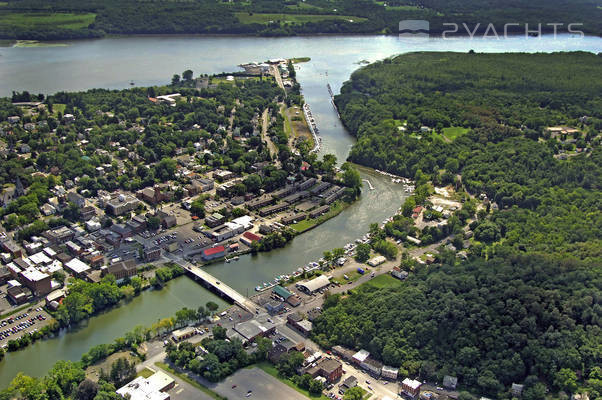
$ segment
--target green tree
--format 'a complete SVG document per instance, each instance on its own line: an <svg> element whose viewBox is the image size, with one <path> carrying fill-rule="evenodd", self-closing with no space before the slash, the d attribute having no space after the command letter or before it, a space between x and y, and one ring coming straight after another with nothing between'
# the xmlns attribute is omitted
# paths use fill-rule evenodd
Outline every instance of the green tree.
<svg viewBox="0 0 602 400"><path fill-rule="evenodd" d="M574 393L577 389L577 378L576 374L573 370L566 368L562 368L555 374L554 384L558 389L563 390L569 393Z"/></svg>
<svg viewBox="0 0 602 400"><path fill-rule="evenodd" d="M227 335L226 334L226 329L220 326L217 325L212 328L213 336L214 338L218 340L222 340L226 339Z"/></svg>
<svg viewBox="0 0 602 400"><path fill-rule="evenodd" d="M155 216L151 216L147 218L147 226L149 230L154 231L160 228L160 218Z"/></svg>
<svg viewBox="0 0 602 400"><path fill-rule="evenodd" d="M196 199L192 202L190 210L191 214L201 218L205 217L205 204L204 200L200 199Z"/></svg>
<svg viewBox="0 0 602 400"><path fill-rule="evenodd" d="M370 254L371 248L369 244L365 243L361 243L357 245L355 259L359 262L365 262L370 258Z"/></svg>
<svg viewBox="0 0 602 400"><path fill-rule="evenodd" d="M355 387L350 388L346 391L343 397L344 400L362 400L363 398L364 392L359 386L355 386Z"/></svg>
<svg viewBox="0 0 602 400"><path fill-rule="evenodd" d="M127 358L122 357L114 361L111 366L111 370L109 375L112 382L118 387L120 387L134 378L136 374L135 364L130 362Z"/></svg>
<svg viewBox="0 0 602 400"><path fill-rule="evenodd" d="M308 389L310 393L314 395L318 395L321 394L324 388L323 383L320 381L315 379L311 379L309 383L309 387Z"/></svg>
<svg viewBox="0 0 602 400"><path fill-rule="evenodd" d="M213 314L218 310L219 306L215 302L211 301L210 301L206 303L206 308Z"/></svg>
<svg viewBox="0 0 602 400"><path fill-rule="evenodd" d="M99 387L97 383L89 379L85 379L80 382L78 386L74 396L76 400L93 400L98 392Z"/></svg>
<svg viewBox="0 0 602 400"><path fill-rule="evenodd" d="M192 80L193 76L193 71L189 69L182 73L182 79L183 79L188 82Z"/></svg>

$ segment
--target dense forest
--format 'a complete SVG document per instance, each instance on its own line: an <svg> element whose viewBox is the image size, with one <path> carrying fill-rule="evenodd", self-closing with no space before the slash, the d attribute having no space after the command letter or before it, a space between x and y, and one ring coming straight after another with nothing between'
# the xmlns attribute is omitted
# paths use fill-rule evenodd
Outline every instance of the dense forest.
<svg viewBox="0 0 602 400"><path fill-rule="evenodd" d="M498 399L507 398L506 389L513 383L526 383L525 399L544 399L546 385L552 390L576 391L577 375L581 377L581 384L589 389L592 400L602 394L599 365L602 361L602 311L600 305L602 297L602 270L599 263L587 263L528 254L496 257L486 261L481 258L462 263L418 268L409 280L394 288L380 289L365 285L344 299L334 296L326 302L327 307L321 317L314 322L314 338L324 347L340 344L353 348L364 348L387 364L399 367L402 375L440 381L444 375L457 376L462 386L476 388L481 392Z"/></svg>
<svg viewBox="0 0 602 400"><path fill-rule="evenodd" d="M493 34L491 26L499 36L504 33L504 24L512 23L506 27L507 32L525 34L526 24L532 32L540 23L542 33L555 31L551 23L563 23L555 29L559 32L568 32L568 24L575 23L572 29L599 35L602 31L602 11L594 0L513 1L505 2L466 0L449 2L440 0L429 0L418 2L403 0L380 1L372 0L305 0L274 0L232 1L200 0L185 2L126 0L128 1L70 0L10 0L1 7L8 14L14 14L14 18L0 19L0 38L46 40L97 37L112 33L131 34L156 33L188 33L282 35L322 33L377 33L394 34L399 31L399 21L411 19L429 20L431 33L438 34L451 28L444 23L456 23L459 27L454 34L465 35L470 33ZM61 23L63 13L92 13L96 16L91 24ZM41 20L35 23L21 20L28 18L28 14Z"/></svg>
<svg viewBox="0 0 602 400"><path fill-rule="evenodd" d="M602 395L600 365L602 361L602 282L600 278L602 259L602 152L599 133L602 128L602 57L583 53L549 54L469 54L447 53L418 53L399 56L357 70L335 98L345 124L358 139L349 160L416 179L417 190L409 206L380 232L375 225L375 234L397 237L405 231L425 240L433 230L415 228L410 217L413 205L426 204L430 185L453 185L465 196L473 196L449 220L462 219L475 234L469 241L467 261L444 249L429 268L405 258L400 266L414 273L407 282L393 288L364 287L343 298L334 297L326 302L326 311L315 323L314 338L325 347L340 344L369 350L377 359L400 368L402 375L439 379L446 374L458 376L462 385L495 398L507 398L510 383L524 383L526 399L544 399L547 391L573 393L586 390L593 399ZM547 126L577 127L568 134L553 135ZM487 198L487 207L475 212L474 201Z"/></svg>
<svg viewBox="0 0 602 400"><path fill-rule="evenodd" d="M416 53L405 55L369 66L354 73L336 98L344 123L359 138L348 157L351 161L414 178L419 182L430 180L436 184L461 184L473 195L484 195L505 212L496 212L486 222L493 232L480 238L489 244L503 238L504 245L514 248L560 253L568 252L577 258L600 257L600 199L602 154L599 131L602 127L602 78L602 57L584 53L534 54L490 54ZM545 128L557 124L580 127L571 137L554 137ZM448 128L463 129L465 133L449 138L445 133ZM477 228L480 222L476 220L471 228Z"/></svg>

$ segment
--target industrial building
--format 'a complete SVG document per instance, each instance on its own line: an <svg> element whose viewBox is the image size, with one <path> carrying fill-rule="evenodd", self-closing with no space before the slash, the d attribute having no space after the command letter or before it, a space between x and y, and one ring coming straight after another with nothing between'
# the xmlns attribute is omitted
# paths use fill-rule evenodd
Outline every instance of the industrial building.
<svg viewBox="0 0 602 400"><path fill-rule="evenodd" d="M326 287L330 284L330 277L325 275L321 275L311 280L306 282L298 283L296 286L298 289L308 294L312 294Z"/></svg>

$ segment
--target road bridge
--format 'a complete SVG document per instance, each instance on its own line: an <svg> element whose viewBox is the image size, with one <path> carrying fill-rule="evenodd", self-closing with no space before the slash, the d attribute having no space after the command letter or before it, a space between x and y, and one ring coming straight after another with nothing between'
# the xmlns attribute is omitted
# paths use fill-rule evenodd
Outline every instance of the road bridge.
<svg viewBox="0 0 602 400"><path fill-rule="evenodd" d="M187 275L204 286L231 302L239 306L249 312L254 313L261 308L255 303L241 294L237 291L204 270L186 261L179 260L177 261L173 260L185 269Z"/></svg>

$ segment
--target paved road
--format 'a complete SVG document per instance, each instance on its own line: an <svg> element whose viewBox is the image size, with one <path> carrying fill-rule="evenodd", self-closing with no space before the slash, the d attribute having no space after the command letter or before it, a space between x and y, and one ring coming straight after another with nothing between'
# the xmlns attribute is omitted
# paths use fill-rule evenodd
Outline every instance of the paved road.
<svg viewBox="0 0 602 400"><path fill-rule="evenodd" d="M262 140L264 140L267 144L270 154L276 156L278 155L278 151L275 145L271 139L267 134L268 126L269 125L268 120L269 116L268 109L265 109L262 115ZM277 165L281 161L276 161Z"/></svg>
<svg viewBox="0 0 602 400"><path fill-rule="evenodd" d="M274 65L270 65L270 69L272 74L275 78L278 85L278 86L284 90L284 87L282 79L278 66ZM286 90L285 92L285 98L286 96Z"/></svg>

